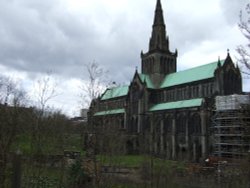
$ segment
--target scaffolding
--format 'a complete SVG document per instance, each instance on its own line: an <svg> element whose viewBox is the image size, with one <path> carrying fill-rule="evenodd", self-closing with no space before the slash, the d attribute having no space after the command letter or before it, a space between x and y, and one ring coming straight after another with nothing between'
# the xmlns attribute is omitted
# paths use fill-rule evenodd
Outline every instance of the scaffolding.
<svg viewBox="0 0 250 188"><path fill-rule="evenodd" d="M213 152L214 155L219 157L234 158L241 158L245 156L250 154L250 95L231 95L229 96L220 96L216 97L216 109L212 119Z"/></svg>

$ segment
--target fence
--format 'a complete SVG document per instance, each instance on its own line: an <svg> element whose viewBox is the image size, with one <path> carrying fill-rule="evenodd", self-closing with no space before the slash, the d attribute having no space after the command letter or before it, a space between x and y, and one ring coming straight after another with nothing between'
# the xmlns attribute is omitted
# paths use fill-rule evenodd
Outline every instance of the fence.
<svg viewBox="0 0 250 188"><path fill-rule="evenodd" d="M9 163L9 170L11 175L5 186L5 187L20 188L60 188L67 187L68 182L66 182L67 178L67 172L68 168L66 167L67 163L63 155L58 155L36 156L25 156L18 154L13 154Z"/></svg>

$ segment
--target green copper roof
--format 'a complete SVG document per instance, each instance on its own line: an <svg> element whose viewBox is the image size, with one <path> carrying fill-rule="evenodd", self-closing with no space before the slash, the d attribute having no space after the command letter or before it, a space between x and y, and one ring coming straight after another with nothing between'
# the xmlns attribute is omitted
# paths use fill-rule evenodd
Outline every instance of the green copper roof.
<svg viewBox="0 0 250 188"><path fill-rule="evenodd" d="M105 100L118 97L124 96L128 94L128 86L119 86L121 87L108 88L104 93L101 98L101 100Z"/></svg>
<svg viewBox="0 0 250 188"><path fill-rule="evenodd" d="M116 114L125 113L125 111L122 107L122 109L116 109L105 111L98 112L93 115L96 116L109 115Z"/></svg>
<svg viewBox="0 0 250 188"><path fill-rule="evenodd" d="M149 88L153 89L154 87L154 86L149 76L150 75L142 74L143 73L139 74L139 76L142 81L142 82L146 82L147 88Z"/></svg>
<svg viewBox="0 0 250 188"><path fill-rule="evenodd" d="M214 77L214 72L216 69L218 65L218 62L213 62L215 63L211 63L193 68L182 71L181 71L167 75L163 81L160 87L160 88L164 88L182 84L192 82L210 78ZM224 61L221 61L221 65L223 65Z"/></svg>
<svg viewBox="0 0 250 188"><path fill-rule="evenodd" d="M197 98L199 99L193 99L180 101L164 103L157 104L152 107L151 107L149 111L153 112L154 111L166 110L173 109L185 108L192 107L201 106L202 102L202 98Z"/></svg>

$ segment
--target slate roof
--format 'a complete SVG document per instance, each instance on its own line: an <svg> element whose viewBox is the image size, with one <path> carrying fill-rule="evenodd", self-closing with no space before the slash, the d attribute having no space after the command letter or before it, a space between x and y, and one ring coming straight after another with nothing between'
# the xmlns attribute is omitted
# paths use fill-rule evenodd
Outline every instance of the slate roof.
<svg viewBox="0 0 250 188"><path fill-rule="evenodd" d="M199 99L194 99L178 101L173 102L163 103L157 104L153 106L149 109L149 111L154 112L154 111L167 110L174 109L185 108L201 106L202 102L203 99L201 98L197 98Z"/></svg>
<svg viewBox="0 0 250 188"><path fill-rule="evenodd" d="M116 109L104 111L101 111L94 114L94 116L110 115L114 114L118 114L125 113L125 109L123 108L119 109Z"/></svg>
<svg viewBox="0 0 250 188"><path fill-rule="evenodd" d="M114 98L125 96L128 94L128 86L120 86L118 87L110 88L106 89L106 90L103 95L102 94L101 100L105 100L109 99Z"/></svg>

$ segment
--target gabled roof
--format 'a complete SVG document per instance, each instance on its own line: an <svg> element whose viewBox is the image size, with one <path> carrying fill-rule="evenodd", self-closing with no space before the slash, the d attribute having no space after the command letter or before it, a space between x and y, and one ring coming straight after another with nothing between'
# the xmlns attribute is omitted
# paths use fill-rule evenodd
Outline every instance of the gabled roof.
<svg viewBox="0 0 250 188"><path fill-rule="evenodd" d="M219 61L207 64L193 68L181 71L167 75L163 81L160 87L160 88L164 88L182 84L192 82L210 78L214 77L214 73L216 69L218 66L218 62ZM225 64L224 63L224 61L220 61L221 65Z"/></svg>
<svg viewBox="0 0 250 188"><path fill-rule="evenodd" d="M115 87L106 89L106 90L101 97L101 100L105 100L109 99L114 98L125 96L128 94L128 86L118 86L120 87Z"/></svg>
<svg viewBox="0 0 250 188"><path fill-rule="evenodd" d="M219 61L215 62L196 67L189 69L166 75L161 85L160 84L160 88L164 88L178 85L192 82L206 79L213 78L214 77L214 73L216 69L218 66L218 62ZM120 86L118 87L108 88L103 94L101 97L101 100L105 100L109 99L114 98L125 96L128 94L129 86ZM141 81L146 83L147 88L153 89L155 88L152 81L151 80L149 75L140 73L141 74L138 74ZM223 65L225 61L223 60L224 61L220 61L221 65Z"/></svg>
<svg viewBox="0 0 250 188"><path fill-rule="evenodd" d="M148 88L153 89L154 87L154 86L149 76L150 75L142 74L143 73L139 74L139 76L142 82L146 82L147 89Z"/></svg>
<svg viewBox="0 0 250 188"><path fill-rule="evenodd" d="M118 114L125 113L125 109L123 108L119 109L116 109L104 111L101 111L94 114L94 116L110 115L114 114Z"/></svg>
<svg viewBox="0 0 250 188"><path fill-rule="evenodd" d="M149 111L153 112L156 111L165 110L176 109L185 108L201 106L202 102L203 99L201 98L197 98L199 99L194 99L178 101L174 102L163 103L157 104L150 108Z"/></svg>

